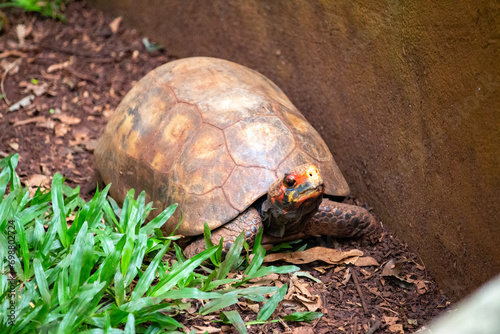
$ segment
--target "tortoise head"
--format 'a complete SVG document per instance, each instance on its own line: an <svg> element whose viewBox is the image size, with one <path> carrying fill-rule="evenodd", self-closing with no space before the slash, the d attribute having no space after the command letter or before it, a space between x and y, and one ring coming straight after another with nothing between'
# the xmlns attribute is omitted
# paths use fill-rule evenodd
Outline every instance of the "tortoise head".
<svg viewBox="0 0 500 334"><path fill-rule="evenodd" d="M273 182L269 189L267 199L264 203L262 209L262 213L267 233L273 236L281 237L286 233L295 232L299 232L305 223L317 210L321 202L325 187L320 173L317 167L313 164L306 164L300 166L289 172L285 173L283 177Z"/></svg>

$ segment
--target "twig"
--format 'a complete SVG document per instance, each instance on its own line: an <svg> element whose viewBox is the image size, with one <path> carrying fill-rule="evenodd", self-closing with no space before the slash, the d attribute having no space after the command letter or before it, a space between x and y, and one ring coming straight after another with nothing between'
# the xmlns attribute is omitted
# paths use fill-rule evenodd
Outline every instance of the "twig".
<svg viewBox="0 0 500 334"><path fill-rule="evenodd" d="M367 334L373 334L378 330L381 325L381 321L377 318L373 325L366 333Z"/></svg>
<svg viewBox="0 0 500 334"><path fill-rule="evenodd" d="M10 106L10 102L7 97L4 88L4 82L10 70L16 66L22 59L23 58L18 58L18 59L11 63L6 69L3 75L2 76L0 83L1 94L7 105Z"/></svg>
<svg viewBox="0 0 500 334"><path fill-rule="evenodd" d="M356 318L354 319L353 330L353 334L358 334L358 318Z"/></svg>
<svg viewBox="0 0 500 334"><path fill-rule="evenodd" d="M365 299L358 281L358 279L356 274L353 270L352 273L352 277L356 287L356 289L358 293L361 300L362 306L364 311L366 315L369 315L368 307L367 307Z"/></svg>
<svg viewBox="0 0 500 334"><path fill-rule="evenodd" d="M79 79L81 79L92 83L97 84L97 81L92 78L91 77L77 71L70 67L65 68L65 70L66 70L73 75Z"/></svg>

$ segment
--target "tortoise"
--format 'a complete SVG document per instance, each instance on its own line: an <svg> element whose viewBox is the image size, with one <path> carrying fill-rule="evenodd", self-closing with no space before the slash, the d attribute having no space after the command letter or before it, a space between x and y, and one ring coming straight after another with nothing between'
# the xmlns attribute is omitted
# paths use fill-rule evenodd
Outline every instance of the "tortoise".
<svg viewBox="0 0 500 334"><path fill-rule="evenodd" d="M216 245L223 236L225 249L229 248L233 239L244 230L248 242L252 244L259 227L264 226L264 242L275 242L284 238L292 239L310 235L329 235L342 238L347 237L373 236L378 228L376 221L366 209L333 201L349 195L349 187L327 146L319 134L276 85L263 75L244 66L225 60L206 57L192 57L169 62L151 71L136 84L120 103L108 123L95 151L96 163L104 183L112 183L109 194L120 202L130 188L146 192L146 201L152 201L155 208L162 210L170 204L179 203L183 221L176 233L186 236L199 236L185 250L186 256L192 256L204 248L203 234L205 221L212 231L212 239ZM176 227L181 217L180 209L162 228L168 234Z"/></svg>

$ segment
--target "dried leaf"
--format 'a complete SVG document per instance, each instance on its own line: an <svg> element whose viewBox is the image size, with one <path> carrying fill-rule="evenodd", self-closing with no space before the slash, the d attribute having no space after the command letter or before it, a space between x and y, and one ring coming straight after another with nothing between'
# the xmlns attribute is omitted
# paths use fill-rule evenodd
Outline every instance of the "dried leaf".
<svg viewBox="0 0 500 334"><path fill-rule="evenodd" d="M392 259L388 261L384 267L381 275L384 276L394 276L398 277L400 275L403 264L403 262L401 261L394 261L394 259Z"/></svg>
<svg viewBox="0 0 500 334"><path fill-rule="evenodd" d="M388 327L389 331L393 333L399 333L404 334L403 325L401 324L393 324Z"/></svg>
<svg viewBox="0 0 500 334"><path fill-rule="evenodd" d="M51 65L47 68L47 73L49 73L63 69L69 67L74 62L74 58L72 57L71 56L69 60L62 63L55 64Z"/></svg>
<svg viewBox="0 0 500 334"><path fill-rule="evenodd" d="M120 24L122 20L122 18L121 16L116 18L109 24L110 30L111 28L112 33L116 33L119 29Z"/></svg>
<svg viewBox="0 0 500 334"><path fill-rule="evenodd" d="M18 73L19 69L19 63L20 63L19 59L15 61L11 62L5 59L2 59L0 62L0 67L2 67L6 72L8 69L8 73L13 74L14 74ZM2 55L4 54L3 52Z"/></svg>
<svg viewBox="0 0 500 334"><path fill-rule="evenodd" d="M70 125L75 125L80 123L81 121L81 119L67 114L62 113L60 114L55 114L54 113L53 118L57 119L63 123Z"/></svg>
<svg viewBox="0 0 500 334"><path fill-rule="evenodd" d="M341 283L342 285L346 285L349 281L351 277L351 274L350 269L349 267L346 271L345 275L344 273L344 278Z"/></svg>
<svg viewBox="0 0 500 334"><path fill-rule="evenodd" d="M332 264L348 263L353 260L353 257L359 257L363 255L363 252L359 250L339 251L339 250L322 247L315 247L304 251L289 253L276 253L267 255L264 259L264 262L272 262L280 260L295 264L300 264L309 263L315 261L323 261Z"/></svg>
<svg viewBox="0 0 500 334"><path fill-rule="evenodd" d="M311 297L311 295L307 288L302 284L296 276L292 276L293 283L294 283L293 285L296 290L302 294L308 297Z"/></svg>
<svg viewBox="0 0 500 334"><path fill-rule="evenodd" d="M40 96L47 92L48 88L48 83L45 82L43 83L36 84L23 81L19 85L20 87L24 87L26 90L26 92L31 92L36 96Z"/></svg>
<svg viewBox="0 0 500 334"><path fill-rule="evenodd" d="M54 130L56 137L62 137L69 131L70 127L65 123L59 123L55 124Z"/></svg>
<svg viewBox="0 0 500 334"><path fill-rule="evenodd" d="M418 326L418 321L415 319L407 319L408 324L412 325L413 326Z"/></svg>
<svg viewBox="0 0 500 334"><path fill-rule="evenodd" d="M427 292L428 290L426 283L422 280L415 280L414 283L416 286L418 295L419 294L423 294Z"/></svg>
<svg viewBox="0 0 500 334"><path fill-rule="evenodd" d="M388 325L393 325L397 323L398 320L399 322L399 317L395 317L385 316L384 314L383 319L383 321Z"/></svg>
<svg viewBox="0 0 500 334"><path fill-rule="evenodd" d="M410 288L415 285L415 280L408 277L402 277L401 272L404 262L402 261L395 261L392 259L387 262L382 271L381 276L390 278L396 283L404 288Z"/></svg>
<svg viewBox="0 0 500 334"><path fill-rule="evenodd" d="M362 267L365 266L379 266L379 263L372 257L368 256L364 256L356 259L356 260L353 264L356 266Z"/></svg>
<svg viewBox="0 0 500 334"><path fill-rule="evenodd" d="M47 121L47 118L43 116L38 116L36 117L28 118L24 120L16 120L13 125L14 127L23 125L31 123L37 123L38 126L38 123L45 122Z"/></svg>
<svg viewBox="0 0 500 334"><path fill-rule="evenodd" d="M47 188L50 187L51 180L49 176L41 174L32 174L32 175L28 177L29 178L23 181L23 182L25 186L34 187L43 186Z"/></svg>
<svg viewBox="0 0 500 334"><path fill-rule="evenodd" d="M11 142L13 143L9 143L9 145L13 150L18 151L19 147L19 144L16 142Z"/></svg>
<svg viewBox="0 0 500 334"><path fill-rule="evenodd" d="M7 50L5 51L0 53L0 59L9 57L13 56L20 57L25 57L26 55L26 54L20 51L16 50Z"/></svg>
<svg viewBox="0 0 500 334"><path fill-rule="evenodd" d="M27 96L18 101L10 106L8 109L9 112L16 111L20 109L28 106L31 104L35 97L35 95L31 94Z"/></svg>
<svg viewBox="0 0 500 334"><path fill-rule="evenodd" d="M220 333L221 330L218 328L210 326L202 326L194 325L193 328L194 329L196 333Z"/></svg>
<svg viewBox="0 0 500 334"><path fill-rule="evenodd" d="M303 327L296 327L292 329L292 334L313 334L315 333L314 328L310 327L305 327L305 326Z"/></svg>
<svg viewBox="0 0 500 334"><path fill-rule="evenodd" d="M26 25L22 24L18 24L16 27L16 34L19 41L19 44L21 47L24 46L25 42L25 38L30 34L32 30L32 26L26 27Z"/></svg>
<svg viewBox="0 0 500 334"><path fill-rule="evenodd" d="M41 121L36 123L36 126L45 128L50 129L54 129L55 125L56 122L50 119L45 119L45 121Z"/></svg>

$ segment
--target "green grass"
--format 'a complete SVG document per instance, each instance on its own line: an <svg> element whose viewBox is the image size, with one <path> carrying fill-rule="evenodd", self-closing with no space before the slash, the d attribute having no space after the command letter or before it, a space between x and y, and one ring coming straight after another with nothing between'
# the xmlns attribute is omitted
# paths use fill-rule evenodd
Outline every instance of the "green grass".
<svg viewBox="0 0 500 334"><path fill-rule="evenodd" d="M121 209L107 195L109 186L100 191L88 202L79 197L79 188L73 189L65 185L61 174L54 175L50 191L37 190L31 198L27 188L23 188L15 171L19 155L12 155L0 161L0 271L0 333L152 333L186 331L173 317L189 308L195 299L205 301L198 311L202 316L220 311L220 321L232 324L242 333L246 333L246 326L281 320L278 316L268 321L286 292L286 287L251 286L250 279L273 273L290 273L300 269L296 266L268 267L261 265L266 252L260 244L261 231L251 254L241 234L226 256L222 258L222 244L209 246L204 252L186 260L181 250L173 241L176 237L164 235L160 229L178 207L173 204L151 221L145 222L153 204L146 204L144 192L135 199L133 189L128 194ZM245 324L237 311L226 309L243 299L263 304L255 319ZM293 321L311 321L322 313L307 312L294 314L283 318ZM11 298L15 305L15 318L8 318ZM242 278L229 278L228 273L237 270L243 273ZM175 261L164 262L164 256L168 251L174 255ZM270 298L263 297L272 294Z"/></svg>
<svg viewBox="0 0 500 334"><path fill-rule="evenodd" d="M37 12L44 16L53 18L55 19L64 20L65 18L62 12L66 4L72 0L14 0L10 1L0 0L0 8L12 7L16 7L21 8L25 11L32 12Z"/></svg>

